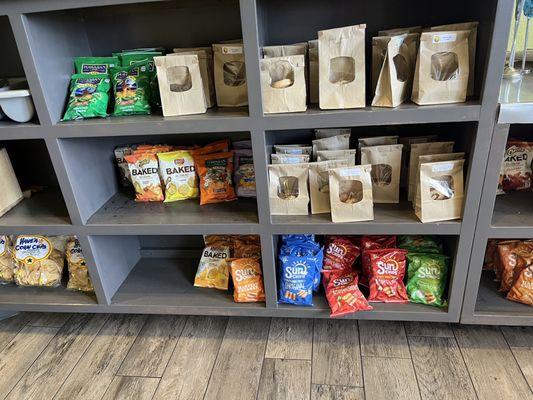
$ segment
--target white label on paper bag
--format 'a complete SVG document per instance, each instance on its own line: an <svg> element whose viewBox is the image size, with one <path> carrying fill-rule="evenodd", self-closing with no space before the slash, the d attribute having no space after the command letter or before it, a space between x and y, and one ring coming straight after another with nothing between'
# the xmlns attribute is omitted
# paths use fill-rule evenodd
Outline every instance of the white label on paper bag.
<svg viewBox="0 0 533 400"><path fill-rule="evenodd" d="M432 168L432 172L445 172L450 171L453 169L454 165L453 163L446 163L448 164L433 165Z"/></svg>
<svg viewBox="0 0 533 400"><path fill-rule="evenodd" d="M455 42L457 38L457 34L455 33L449 33L445 34L433 35L433 44L442 43Z"/></svg>
<svg viewBox="0 0 533 400"><path fill-rule="evenodd" d="M348 168L350 169L345 169L340 171L340 176L344 177L351 176L360 176L362 172L361 169L362 168Z"/></svg>
<svg viewBox="0 0 533 400"><path fill-rule="evenodd" d="M225 54L242 54L243 52L243 48L239 46L235 46L229 47L230 46L225 46L223 47L222 48L222 53Z"/></svg>

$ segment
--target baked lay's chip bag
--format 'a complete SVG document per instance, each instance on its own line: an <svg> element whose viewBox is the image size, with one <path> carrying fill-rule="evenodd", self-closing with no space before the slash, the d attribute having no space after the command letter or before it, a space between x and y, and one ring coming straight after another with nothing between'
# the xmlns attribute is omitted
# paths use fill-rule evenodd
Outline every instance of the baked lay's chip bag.
<svg viewBox="0 0 533 400"><path fill-rule="evenodd" d="M200 181L200 205L237 200L232 182L233 166L233 152L225 152L223 153L217 153L202 155L194 154L195 165Z"/></svg>
<svg viewBox="0 0 533 400"><path fill-rule="evenodd" d="M197 177L195 171L194 161L190 152L183 150L157 154L159 161L159 167L165 190L165 198L164 202L170 202L195 198L199 196Z"/></svg>
<svg viewBox="0 0 533 400"><path fill-rule="evenodd" d="M327 299L331 310L330 317L336 317L361 311L371 310L373 309L368 303L366 299L359 289L358 284L358 272L342 270L329 271L324 272L324 283Z"/></svg>
<svg viewBox="0 0 533 400"><path fill-rule="evenodd" d="M194 286L198 287L213 288L224 290L228 290L229 280L229 273L228 260L230 257L230 248L227 246L214 246L206 246L203 251L202 254L194 281Z"/></svg>
<svg viewBox="0 0 533 400"><path fill-rule="evenodd" d="M265 301L265 296L261 268L259 262L253 258L241 258L232 260L230 266L234 289L234 302L260 302Z"/></svg>
<svg viewBox="0 0 533 400"><path fill-rule="evenodd" d="M132 154L124 157L128 163L130 173L132 181L136 194L136 201L148 202L155 201L163 201L164 199L159 173L158 160L155 154L148 151L145 152L137 151Z"/></svg>
<svg viewBox="0 0 533 400"><path fill-rule="evenodd" d="M406 290L403 280L405 275L406 265L406 250L394 249L367 250L370 257L371 269L371 274L369 282L370 288L370 294L368 300L376 302L399 302L403 303L408 301Z"/></svg>
<svg viewBox="0 0 533 400"><path fill-rule="evenodd" d="M324 253L323 270L340 270L351 271L354 263L359 256L360 250L350 239L338 236L329 236L326 240Z"/></svg>

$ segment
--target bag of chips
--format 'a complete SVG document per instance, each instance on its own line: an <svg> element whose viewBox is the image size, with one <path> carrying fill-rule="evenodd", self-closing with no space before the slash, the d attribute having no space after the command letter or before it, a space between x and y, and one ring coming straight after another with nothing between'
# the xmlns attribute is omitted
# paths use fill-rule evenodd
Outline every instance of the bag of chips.
<svg viewBox="0 0 533 400"><path fill-rule="evenodd" d="M510 290L514 282L515 278L515 271L517 264L517 256L514 250L515 250L520 243L519 241L506 241L498 244L497 249L498 259L499 257L500 275L501 281L499 291L506 293Z"/></svg>
<svg viewBox="0 0 533 400"><path fill-rule="evenodd" d="M114 108L113 115L120 116L142 114L151 114L150 97L150 81L151 75L148 63L143 63L124 67L115 67L110 69L114 92Z"/></svg>
<svg viewBox="0 0 533 400"><path fill-rule="evenodd" d="M230 257L230 247L224 246L209 245L204 248L202 254L196 274L194 282L194 286L198 287L213 288L224 290L228 290L229 278L228 260Z"/></svg>
<svg viewBox="0 0 533 400"><path fill-rule="evenodd" d="M442 244L438 238L433 236L423 235L399 235L397 239L398 239L398 248L406 250L410 252L421 253L442 253Z"/></svg>
<svg viewBox="0 0 533 400"><path fill-rule="evenodd" d="M217 153L224 153L229 151L229 139L223 139L208 144L202 147L192 150L193 156L199 155L203 155Z"/></svg>
<svg viewBox="0 0 533 400"><path fill-rule="evenodd" d="M353 265L360 254L360 250L350 239L339 236L327 236L326 241L324 255L323 270L336 270L351 271Z"/></svg>
<svg viewBox="0 0 533 400"><path fill-rule="evenodd" d="M115 158L117 164L120 180L123 187L130 187L132 183L131 180L131 176L128 163L125 158L126 155L132 155L135 149L135 146L120 146L115 148L114 152Z"/></svg>
<svg viewBox="0 0 533 400"><path fill-rule="evenodd" d="M157 157L159 161L159 168L165 189L165 198L164 202L170 202L199 197L198 186L193 157L190 152L185 150L178 150L178 151L163 153L158 153Z"/></svg>
<svg viewBox="0 0 533 400"><path fill-rule="evenodd" d="M406 290L403 280L405 275L406 267L406 255L407 251L398 249L380 249L376 250L367 250L370 257L371 267L371 275L369 280L370 290L369 301L380 302L396 302L403 303L408 301Z"/></svg>
<svg viewBox="0 0 533 400"><path fill-rule="evenodd" d="M63 121L92 118L99 117L104 118L108 116L107 109L109 100L110 80L108 75L98 74L76 74L71 76L70 91L66 110L62 120Z"/></svg>
<svg viewBox="0 0 533 400"><path fill-rule="evenodd" d="M119 65L119 61L118 57L115 56L111 57L75 57L74 62L76 74L98 74L109 75L109 69L115 67Z"/></svg>
<svg viewBox="0 0 533 400"><path fill-rule="evenodd" d="M12 255L15 264L14 275L15 283L20 286L37 286L56 287L61 285L62 276L64 264L64 255L65 251L66 237L59 236L21 235L16 237Z"/></svg>
<svg viewBox="0 0 533 400"><path fill-rule="evenodd" d="M265 296L261 268L257 259L253 258L239 258L231 261L231 272L234 289L234 302L261 302L265 301Z"/></svg>
<svg viewBox="0 0 533 400"><path fill-rule="evenodd" d="M226 152L224 153L217 153L202 155L194 155L194 157L197 173L200 179L200 205L237 200L232 182L233 166L233 152Z"/></svg>
<svg viewBox="0 0 533 400"><path fill-rule="evenodd" d="M204 242L206 246L226 246L230 248L230 255L232 254L235 246L235 239L234 235L204 235ZM243 257L234 257L237 258L245 258Z"/></svg>
<svg viewBox="0 0 533 400"><path fill-rule="evenodd" d="M14 266L11 251L12 253L12 244L9 236L5 235L0 235L0 284L6 284L14 282Z"/></svg>
<svg viewBox="0 0 533 400"><path fill-rule="evenodd" d="M238 149L234 151L234 164L235 168L234 179L236 193L238 197L256 197L256 191L255 172L253 160L253 154L251 149Z"/></svg>
<svg viewBox="0 0 533 400"><path fill-rule="evenodd" d="M518 275L516 281L507 296L507 299L513 301L521 303L528 305L533 306L533 265L530 265L522 269Z"/></svg>
<svg viewBox="0 0 533 400"><path fill-rule="evenodd" d="M361 253L362 275L360 279L361 285L368 286L369 282L369 278L371 274L371 264L369 255L368 250L384 249L389 248L396 248L396 236L391 236L371 235L367 235L362 237L360 241L361 245Z"/></svg>
<svg viewBox="0 0 533 400"><path fill-rule="evenodd" d="M69 274L69 278L67 286L67 289L88 292L94 292L94 288L91 280L89 274L85 259L78 239L74 237L72 237L67 240L65 255L66 254L67 265Z"/></svg>
<svg viewBox="0 0 533 400"><path fill-rule="evenodd" d="M358 311L365 311L374 309L369 304L359 289L358 284L358 277L357 272L350 272L345 270L329 271L325 285L326 296L331 310L330 317L337 317L348 314L354 313Z"/></svg>
<svg viewBox="0 0 533 400"><path fill-rule="evenodd" d="M446 306L447 302L442 297L446 288L447 275L449 266L449 257L439 254L407 253L408 267L408 282L406 288L410 302L425 304L440 307Z"/></svg>
<svg viewBox="0 0 533 400"><path fill-rule="evenodd" d="M161 185L158 166L158 160L156 155L150 152L137 151L134 154L126 156L125 158L128 163L131 176L136 195L135 200L144 202L159 201L163 201L164 197Z"/></svg>
<svg viewBox="0 0 533 400"><path fill-rule="evenodd" d="M259 237L255 235L250 235L254 237L252 240L248 237L239 235L234 238L234 258L248 258L261 259L261 247Z"/></svg>

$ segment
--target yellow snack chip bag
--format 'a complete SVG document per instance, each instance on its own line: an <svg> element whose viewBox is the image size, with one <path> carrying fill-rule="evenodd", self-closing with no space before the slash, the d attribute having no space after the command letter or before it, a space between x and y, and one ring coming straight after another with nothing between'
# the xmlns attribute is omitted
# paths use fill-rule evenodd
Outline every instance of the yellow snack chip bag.
<svg viewBox="0 0 533 400"><path fill-rule="evenodd" d="M178 150L172 152L158 153L159 165L161 175L165 189L165 198L164 202L171 202L193 198L197 198L199 194L198 185L193 158L190 152L185 150Z"/></svg>
<svg viewBox="0 0 533 400"><path fill-rule="evenodd" d="M227 291L229 283L229 270L227 260L230 256L230 248L227 246L221 246L214 245L210 246L206 246L203 251L194 281L194 286L199 287L214 288Z"/></svg>

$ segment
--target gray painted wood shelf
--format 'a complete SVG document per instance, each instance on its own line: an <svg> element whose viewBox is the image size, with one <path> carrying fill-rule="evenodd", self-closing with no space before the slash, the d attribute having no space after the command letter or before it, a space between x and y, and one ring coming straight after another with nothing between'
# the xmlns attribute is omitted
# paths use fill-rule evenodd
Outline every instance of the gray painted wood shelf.
<svg viewBox="0 0 533 400"><path fill-rule="evenodd" d="M453 260L447 308L439 309L413 304L376 304L373 312L354 314L354 318L459 322L472 247L497 109L497 100L513 6L513 0L448 1L446 9L436 15L430 2L376 0L371 3L336 0L333 5L319 0L203 0L197 1L159 0L41 0L1 0L0 9L0 35L11 57L0 68L0 74L26 75L39 118L23 125L0 121L0 143L40 139L44 143L61 191L47 199L37 194L0 219L0 233L76 234L80 239L95 286L97 300L60 288L43 291L0 286L0 308L13 310L198 314L307 317L325 318L329 316L323 294L317 295L315 306L308 308L277 306L277 236L284 233L347 234L435 234L444 238ZM371 38L378 30L397 26L446 24L466 20L479 20L475 97L465 103L422 107L408 102L395 109L369 107L353 110L320 110L313 104L305 113L263 115L260 82L259 57L262 46L312 40L318 30L367 22L367 57L370 53ZM303 217L271 217L269 212L267 167L271 145L301 137L309 138L313 128L351 127L363 135L366 128L375 133L399 131L401 135L438 133L457 142L459 149L468 153L464 215L460 221L420 224L409 205L375 205L376 220L351 224L331 224L328 214ZM125 48L160 45L170 48L205 45L241 36L244 40L249 107L232 109L215 108L202 115L170 118L155 115L61 122L74 56L103 55ZM173 143L216 140L228 136L234 140L248 137L252 139L258 200L244 199L232 204L200 206L192 201L176 204L137 204L117 187L112 149L123 143L166 141ZM192 247L199 254L201 235L211 233L260 234L266 297L266 304L235 304L229 293L193 288L191 279L197 260L177 258L175 254L155 258L146 256L146 246L166 246L179 252ZM375 10L389 9L387 17ZM370 76L370 62L367 62L367 82Z"/></svg>

